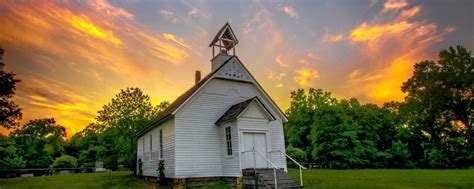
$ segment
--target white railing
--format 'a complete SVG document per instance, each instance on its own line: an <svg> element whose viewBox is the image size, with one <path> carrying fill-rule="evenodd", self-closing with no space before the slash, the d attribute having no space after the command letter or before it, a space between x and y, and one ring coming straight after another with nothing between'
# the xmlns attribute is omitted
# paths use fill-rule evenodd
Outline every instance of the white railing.
<svg viewBox="0 0 474 189"><path fill-rule="evenodd" d="M291 157L281 150L272 150L274 151L269 151L270 156L271 158L271 153L278 152L280 155L280 160L282 156L281 156L282 154L292 161L297 165L299 166L300 180L300 186L303 186L303 180L302 173L302 169L307 169ZM283 162L282 160L281 162Z"/></svg>
<svg viewBox="0 0 474 189"><path fill-rule="evenodd" d="M244 154L248 152L253 152L254 167L255 175L256 173L256 154L258 154L265 160L273 167L274 176L274 180L275 188L278 188L277 182L277 178L276 169L279 169L278 166L277 166L271 161L262 153L257 150L253 149L254 150L245 151L241 153ZM255 184L256 185L258 185L258 181L256 179ZM243 159L245 159L244 157Z"/></svg>

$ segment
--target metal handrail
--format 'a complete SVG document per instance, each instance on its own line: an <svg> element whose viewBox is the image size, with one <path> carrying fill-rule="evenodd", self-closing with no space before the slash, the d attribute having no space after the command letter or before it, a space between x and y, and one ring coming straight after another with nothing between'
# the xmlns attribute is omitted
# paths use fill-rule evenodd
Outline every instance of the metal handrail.
<svg viewBox="0 0 474 189"><path fill-rule="evenodd" d="M256 169L256 163L255 152L256 152L262 157L269 163L270 163L274 170L274 180L275 188L278 188L276 174L277 176L276 171L276 169L279 169L278 166L277 166L270 160L266 157L262 153L257 150L253 149L254 150L250 150L246 151L240 153L244 154L242 153L253 152L254 154L254 167L255 165L254 169ZM256 182L255 184L257 185L258 183Z"/></svg>
<svg viewBox="0 0 474 189"><path fill-rule="evenodd" d="M299 166L300 180L300 185L303 186L303 180L302 173L302 169L307 169L299 163L284 152L281 150L274 150L272 151L267 152L269 153L278 152L284 155L294 162L295 164Z"/></svg>
<svg viewBox="0 0 474 189"><path fill-rule="evenodd" d="M291 157L281 150L272 150L274 151L270 151L267 153L279 152L287 157L300 167L303 169L307 169L307 168L303 166Z"/></svg>
<svg viewBox="0 0 474 189"><path fill-rule="evenodd" d="M279 169L278 166L277 166L271 161L267 158L264 156L266 155L264 155L260 152L257 150L253 150L255 151L261 156L269 163L271 164L273 168Z"/></svg>

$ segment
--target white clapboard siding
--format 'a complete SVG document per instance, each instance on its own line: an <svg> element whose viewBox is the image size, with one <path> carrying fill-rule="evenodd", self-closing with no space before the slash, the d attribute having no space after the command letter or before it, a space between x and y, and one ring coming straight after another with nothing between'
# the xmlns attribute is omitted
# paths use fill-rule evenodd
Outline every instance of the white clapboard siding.
<svg viewBox="0 0 474 189"><path fill-rule="evenodd" d="M201 94L196 100L191 103L179 113L175 116L176 120L176 177L201 177L222 176L221 157L221 151L220 128L214 124L221 114L227 110L232 105L242 100L237 97L231 97L212 94Z"/></svg>
<svg viewBox="0 0 474 189"><path fill-rule="evenodd" d="M230 122L220 126L221 130L221 147L222 169L222 176L231 177L239 177L240 175L240 156L239 143L238 136L239 138L238 130L237 126L235 122ZM231 132L232 152L232 156L228 156L227 153L227 149L225 133L225 128L227 127L231 127Z"/></svg>
<svg viewBox="0 0 474 189"><path fill-rule="evenodd" d="M249 105L245 110L245 111L241 113L240 118L260 119L266 121L268 121L268 119L272 119L271 116L268 116L265 109L259 105L260 104L256 101L255 101Z"/></svg>
<svg viewBox="0 0 474 189"><path fill-rule="evenodd" d="M212 79L207 86L192 99L175 115L176 131L176 177L199 177L222 176L222 170L221 147L221 135L220 128L214 124L222 114L233 105L243 101L255 95L249 83L233 82L216 79ZM241 94L247 94L244 96Z"/></svg>
<svg viewBox="0 0 474 189"><path fill-rule="evenodd" d="M174 178L175 174L175 161L174 157L175 137L174 119L170 119L145 134L138 139L138 158L141 158L143 163L143 175L156 177L158 174L158 164L160 159L159 148L160 147L159 140L159 131L162 130L163 134L163 159L165 163L165 177L170 178ZM150 134L152 137L152 154L150 160ZM143 137L145 140L145 146L143 155L142 157L143 143Z"/></svg>
<svg viewBox="0 0 474 189"><path fill-rule="evenodd" d="M280 150L286 153L285 150L285 146L283 126L282 121L277 119L277 120L269 122L268 125L269 130L270 134L270 140L272 141L271 146L272 151L276 150ZM271 158L270 160L276 163L278 167L283 168L287 171L287 167L286 158L283 154L277 153L271 153Z"/></svg>
<svg viewBox="0 0 474 189"><path fill-rule="evenodd" d="M221 115L234 104L241 102L257 95L265 103L270 103L256 88L254 84L243 82L239 82L217 79L213 79L203 89L190 100L175 116L176 150L175 168L176 178L221 176L223 175L222 150L222 145L226 145L221 142L221 128L214 124ZM277 110L272 109L272 114L275 115ZM280 120L280 125L275 127L282 127ZM283 136L276 138L283 139ZM240 174L240 169L239 172L233 174ZM225 174L231 174L230 171Z"/></svg>

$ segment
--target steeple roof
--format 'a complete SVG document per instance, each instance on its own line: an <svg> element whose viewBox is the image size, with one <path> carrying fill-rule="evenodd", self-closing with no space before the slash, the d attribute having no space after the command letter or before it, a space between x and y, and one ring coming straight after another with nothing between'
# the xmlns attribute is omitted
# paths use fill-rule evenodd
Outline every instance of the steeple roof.
<svg viewBox="0 0 474 189"><path fill-rule="evenodd" d="M211 42L209 46L210 47L214 46L218 46L223 48L227 51L228 51L237 45L239 42L236 37L232 29L229 24L230 23L226 23L219 31Z"/></svg>

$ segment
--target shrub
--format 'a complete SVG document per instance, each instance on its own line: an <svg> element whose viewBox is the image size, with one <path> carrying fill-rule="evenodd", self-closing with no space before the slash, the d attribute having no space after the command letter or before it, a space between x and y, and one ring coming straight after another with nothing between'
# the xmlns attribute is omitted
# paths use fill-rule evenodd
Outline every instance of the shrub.
<svg viewBox="0 0 474 189"><path fill-rule="evenodd" d="M165 167L164 160L160 160L158 164L158 181L160 184L161 185L166 184L165 179L165 172L164 174Z"/></svg>
<svg viewBox="0 0 474 189"><path fill-rule="evenodd" d="M138 176L143 176L143 163L140 157L138 160Z"/></svg>
<svg viewBox="0 0 474 189"><path fill-rule="evenodd" d="M72 156L68 155L63 155L60 157L56 158L51 166L53 168L76 168L78 165L76 158Z"/></svg>
<svg viewBox="0 0 474 189"><path fill-rule="evenodd" d="M290 145L286 149L286 153L291 157L297 161L297 162L302 164L306 162L307 161L307 157L305 153L302 149L294 147ZM293 164L292 160L291 162L287 162L292 166L297 166Z"/></svg>

